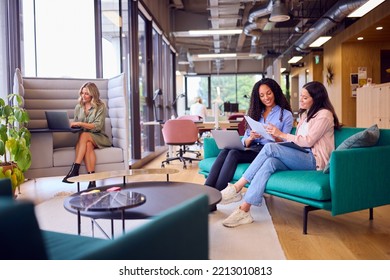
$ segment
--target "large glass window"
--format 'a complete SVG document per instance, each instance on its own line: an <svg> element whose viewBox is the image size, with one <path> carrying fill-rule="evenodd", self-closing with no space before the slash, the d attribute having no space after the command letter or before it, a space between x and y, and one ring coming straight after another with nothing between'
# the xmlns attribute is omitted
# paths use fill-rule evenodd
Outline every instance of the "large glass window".
<svg viewBox="0 0 390 280"><path fill-rule="evenodd" d="M146 24L145 20L142 16L138 16L138 31L139 53L139 84L140 106L140 119L141 123L150 121L149 116L149 112L147 104L147 61L146 28ZM142 153L149 151L148 142L148 126L141 126L141 147Z"/></svg>
<svg viewBox="0 0 390 280"><path fill-rule="evenodd" d="M211 104L211 102L209 94L209 76L187 76L186 78L186 82L185 87L186 85L187 101L186 99L187 105L187 110L194 102L197 97L201 97L204 105L209 108L210 108Z"/></svg>
<svg viewBox="0 0 390 280"><path fill-rule="evenodd" d="M118 75L121 73L122 51L121 38L126 36L126 30L123 30L123 26L127 26L128 25L123 25L122 12L120 9L120 5L119 0L105 0L101 2L101 8L102 12L101 16L102 32L102 42L103 64L103 78L110 78Z"/></svg>
<svg viewBox="0 0 390 280"><path fill-rule="evenodd" d="M29 0L22 0L23 10L23 30L21 39L23 54L22 68L24 76L65 77L75 77L92 78L96 77L95 37L94 16L94 0L88 0L81 1L77 0L37 0L33 1Z"/></svg>
<svg viewBox="0 0 390 280"><path fill-rule="evenodd" d="M5 98L7 94L8 89L7 88L7 41L5 38L7 38L6 34L6 15L7 11L6 6L6 1L0 1L0 38L2 38L0 41L0 96L1 98Z"/></svg>
<svg viewBox="0 0 390 280"><path fill-rule="evenodd" d="M187 105L187 110L198 96L202 98L203 102L209 109L214 102L225 103L233 103L238 104L238 111L248 111L251 92L254 84L263 77L262 75L254 74L228 74L224 75L198 76L187 76L186 79ZM224 106L220 106L221 111L224 111Z"/></svg>

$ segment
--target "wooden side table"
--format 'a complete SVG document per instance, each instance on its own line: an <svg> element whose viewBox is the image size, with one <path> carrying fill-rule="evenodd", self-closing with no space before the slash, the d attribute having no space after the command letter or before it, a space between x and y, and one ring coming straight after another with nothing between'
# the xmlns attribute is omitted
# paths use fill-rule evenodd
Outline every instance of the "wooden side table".
<svg viewBox="0 0 390 280"><path fill-rule="evenodd" d="M167 178L167 182L169 182L169 175L174 174L180 171L176 169L162 168L157 168L153 169L134 169L124 170L106 171L89 174L84 174L77 176L71 177L67 179L70 182L77 183L77 191L80 192L80 183L85 182L101 180L112 178L123 177L123 185L127 184L126 183L126 179L128 176L145 175L151 175L166 174Z"/></svg>

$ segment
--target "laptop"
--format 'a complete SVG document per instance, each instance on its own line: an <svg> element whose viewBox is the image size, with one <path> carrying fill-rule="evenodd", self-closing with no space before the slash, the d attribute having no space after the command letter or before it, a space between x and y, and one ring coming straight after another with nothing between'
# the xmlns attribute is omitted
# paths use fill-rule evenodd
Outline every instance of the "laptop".
<svg viewBox="0 0 390 280"><path fill-rule="evenodd" d="M211 130L211 133L219 149L223 149L225 148L230 149L245 150L249 150L252 148L246 148L241 141L240 135L239 134L237 130Z"/></svg>
<svg viewBox="0 0 390 280"><path fill-rule="evenodd" d="M66 111L45 111L48 127L51 130L66 131L73 132L77 132L81 130L81 128L77 128L75 127L71 128L70 126L69 117Z"/></svg>

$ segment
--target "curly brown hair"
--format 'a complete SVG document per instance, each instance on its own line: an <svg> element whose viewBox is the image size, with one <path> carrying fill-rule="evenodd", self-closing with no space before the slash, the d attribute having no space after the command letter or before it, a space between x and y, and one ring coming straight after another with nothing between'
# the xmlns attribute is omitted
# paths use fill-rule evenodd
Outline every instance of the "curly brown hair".
<svg viewBox="0 0 390 280"><path fill-rule="evenodd" d="M283 93L282 89L276 81L272 79L268 78L263 78L254 84L251 95L250 102L250 106L248 111L248 115L252 118L257 121L260 119L261 115L265 109L266 106L261 102L259 95L259 89L261 85L266 85L270 88L274 95L275 100L275 104L280 106L282 108L279 119L282 123L283 119L283 108L291 112L292 110L290 104ZM246 122L246 128L250 127Z"/></svg>

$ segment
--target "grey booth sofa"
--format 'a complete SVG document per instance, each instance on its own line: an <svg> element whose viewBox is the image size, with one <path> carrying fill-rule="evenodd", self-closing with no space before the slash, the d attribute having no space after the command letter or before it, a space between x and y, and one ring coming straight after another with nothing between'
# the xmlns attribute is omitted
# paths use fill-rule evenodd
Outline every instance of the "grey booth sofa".
<svg viewBox="0 0 390 280"><path fill-rule="evenodd" d="M106 132L112 139L113 146L108 148L96 149L96 172L125 169L129 168L128 159L129 133L128 118L129 118L125 75L122 74L110 79L85 79L63 78L37 78L23 77L17 68L14 79L14 92L24 96L24 106L30 115L29 129L40 128L47 128L47 123L44 111L50 110L57 111L67 111L70 118L73 119L74 109L77 102L79 89L85 82L90 81L95 83L99 89L102 100L106 103L108 110L105 126ZM75 156L75 145L79 134L68 132L56 132L54 133L32 133L31 145L32 159L32 165L25 173L26 178L31 179L45 177L66 175L70 168ZM84 162L80 169L80 173L86 173Z"/></svg>

